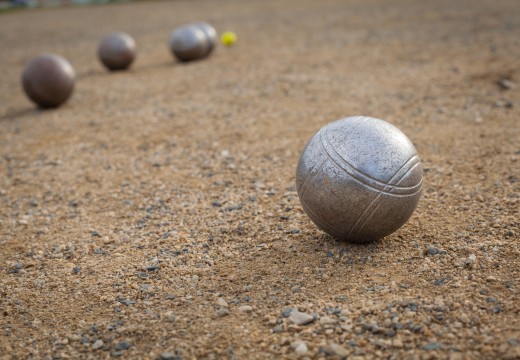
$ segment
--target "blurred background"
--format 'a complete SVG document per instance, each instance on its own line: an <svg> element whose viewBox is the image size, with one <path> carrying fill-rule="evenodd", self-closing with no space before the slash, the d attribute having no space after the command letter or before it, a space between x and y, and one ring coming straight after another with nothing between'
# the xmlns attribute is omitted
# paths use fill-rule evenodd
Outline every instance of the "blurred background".
<svg viewBox="0 0 520 360"><path fill-rule="evenodd" d="M127 2L130 0L0 0L0 11L6 11L14 9L49 7L68 6L73 5L96 4L110 3L123 2Z"/></svg>

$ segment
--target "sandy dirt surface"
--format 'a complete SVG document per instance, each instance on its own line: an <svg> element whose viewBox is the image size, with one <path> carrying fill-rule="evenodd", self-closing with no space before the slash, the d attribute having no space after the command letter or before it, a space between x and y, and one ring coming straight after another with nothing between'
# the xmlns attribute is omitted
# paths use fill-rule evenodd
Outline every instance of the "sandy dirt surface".
<svg viewBox="0 0 520 360"><path fill-rule="evenodd" d="M15 12L0 16L0 59L3 70L0 91L0 359L134 358L149 359L264 359L273 358L520 359L520 16L518 0L488 1L329 0L277 1L202 1L148 2L92 7ZM364 246L338 242L318 230L302 210L295 189L295 166L306 140L323 125L352 114L384 118L402 129L415 144L425 168L424 193L415 214L403 228L382 240ZM65 107L39 112L21 91L20 76L25 62L40 52L55 52L68 58L78 73L75 93ZM234 30L240 39L232 49L219 46L208 60L185 64L173 62L166 43L173 27L196 20L210 21L219 31ZM100 37L113 30L126 31L137 39L138 57L130 72L107 73L95 58Z"/></svg>

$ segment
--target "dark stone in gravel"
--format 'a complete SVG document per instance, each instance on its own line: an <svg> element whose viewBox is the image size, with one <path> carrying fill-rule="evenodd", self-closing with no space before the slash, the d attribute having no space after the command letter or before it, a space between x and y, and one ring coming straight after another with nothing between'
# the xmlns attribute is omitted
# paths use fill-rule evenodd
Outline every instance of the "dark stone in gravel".
<svg viewBox="0 0 520 360"><path fill-rule="evenodd" d="M494 297L489 297L485 300L489 303L494 303L496 302L496 298Z"/></svg>
<svg viewBox="0 0 520 360"><path fill-rule="evenodd" d="M439 285L444 285L444 284L446 280L446 278L442 278L438 279L434 281L434 285L441 286Z"/></svg>
<svg viewBox="0 0 520 360"><path fill-rule="evenodd" d="M407 306L410 311L417 312L418 307L416 303L411 303Z"/></svg>
<svg viewBox="0 0 520 360"><path fill-rule="evenodd" d="M182 357L178 354L177 354L170 352L164 352L159 356L158 360L182 360Z"/></svg>
<svg viewBox="0 0 520 360"><path fill-rule="evenodd" d="M76 266L76 267L73 268L71 272L73 272L71 273L75 275L78 274L81 270L81 268Z"/></svg>
<svg viewBox="0 0 520 360"><path fill-rule="evenodd" d="M146 267L146 270L150 272L155 272L159 270L160 268L160 266L158 265L150 265Z"/></svg>
<svg viewBox="0 0 520 360"><path fill-rule="evenodd" d="M403 328L403 324L399 323L394 323L391 325L393 329L398 330L404 329Z"/></svg>
<svg viewBox="0 0 520 360"><path fill-rule="evenodd" d="M434 342L432 343L430 343L423 346L422 347L423 350L430 350L428 351L434 350L438 350L442 348L442 345L438 343Z"/></svg>
<svg viewBox="0 0 520 360"><path fill-rule="evenodd" d="M149 278L150 276L150 275L144 272L139 272L138 275L141 279L145 280Z"/></svg>
<svg viewBox="0 0 520 360"><path fill-rule="evenodd" d="M334 255L335 254L331 251L327 251L326 256L329 257L333 257Z"/></svg>
<svg viewBox="0 0 520 360"><path fill-rule="evenodd" d="M443 321L444 319L444 314L442 313L436 313L434 316L434 318L438 321Z"/></svg>
<svg viewBox="0 0 520 360"><path fill-rule="evenodd" d="M520 341L518 339L514 339L515 338L511 339L508 339L507 342L510 346L515 347L519 345L520 345Z"/></svg>
<svg viewBox="0 0 520 360"><path fill-rule="evenodd" d="M427 250L428 255L436 255L440 252L439 251L438 249L433 247L429 247Z"/></svg>
<svg viewBox="0 0 520 360"><path fill-rule="evenodd" d="M407 327L409 330L414 332L417 333L421 332L422 328L423 327L419 324L417 324L412 322L408 322L410 323L407 323Z"/></svg>
<svg viewBox="0 0 520 360"><path fill-rule="evenodd" d="M131 345L128 342L124 341L122 342L120 342L115 345L115 349L118 351L123 350L127 350L129 349Z"/></svg>
<svg viewBox="0 0 520 360"><path fill-rule="evenodd" d="M176 298L176 296L172 294L168 294L166 297L167 300L175 300Z"/></svg>
<svg viewBox="0 0 520 360"><path fill-rule="evenodd" d="M229 206L223 209L226 211L232 211L239 210L243 208L243 204L239 204L237 205Z"/></svg>
<svg viewBox="0 0 520 360"><path fill-rule="evenodd" d="M296 234L300 233L301 230L299 229L291 229L284 232L287 234Z"/></svg>
<svg viewBox="0 0 520 360"><path fill-rule="evenodd" d="M96 231L92 231L91 234L92 237L101 237L101 234L100 233Z"/></svg>
<svg viewBox="0 0 520 360"><path fill-rule="evenodd" d="M341 313L341 309L339 308L327 308L326 310L328 314L331 314L336 315Z"/></svg>
<svg viewBox="0 0 520 360"><path fill-rule="evenodd" d="M493 313L497 314L501 312L502 311L501 307L497 305L493 310Z"/></svg>
<svg viewBox="0 0 520 360"><path fill-rule="evenodd" d="M119 298L119 300L118 301L123 304L127 306L137 303L135 301L123 298Z"/></svg>
<svg viewBox="0 0 520 360"><path fill-rule="evenodd" d="M80 341L81 344L89 344L90 342L89 338L85 337L82 337Z"/></svg>
<svg viewBox="0 0 520 360"><path fill-rule="evenodd" d="M25 266L21 263L14 263L11 267L9 273L17 273Z"/></svg>
<svg viewBox="0 0 520 360"><path fill-rule="evenodd" d="M487 295L489 292L489 290L485 288L483 288L478 292L482 295Z"/></svg>
<svg viewBox="0 0 520 360"><path fill-rule="evenodd" d="M162 236L164 238L168 238L170 234L169 232L164 232Z"/></svg>
<svg viewBox="0 0 520 360"><path fill-rule="evenodd" d="M281 316L285 318L289 317L290 313L296 310L295 308L287 308L283 310L282 309Z"/></svg>
<svg viewBox="0 0 520 360"><path fill-rule="evenodd" d="M94 251L95 254L100 255L106 255L106 251L101 248L95 248Z"/></svg>
<svg viewBox="0 0 520 360"><path fill-rule="evenodd" d="M374 323L366 323L364 324L363 325L363 329L367 331L374 332L376 332L378 329L378 325Z"/></svg>
<svg viewBox="0 0 520 360"><path fill-rule="evenodd" d="M212 204L212 206L217 207L221 207L222 205L223 204L219 201L214 201Z"/></svg>

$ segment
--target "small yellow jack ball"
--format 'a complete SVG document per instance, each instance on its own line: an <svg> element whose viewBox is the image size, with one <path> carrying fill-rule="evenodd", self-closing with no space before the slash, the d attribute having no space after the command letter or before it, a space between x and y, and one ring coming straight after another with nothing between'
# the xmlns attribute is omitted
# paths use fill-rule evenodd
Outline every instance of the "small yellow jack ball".
<svg viewBox="0 0 520 360"><path fill-rule="evenodd" d="M237 35L233 32L229 31L225 31L221 36L221 41L223 45L228 46L232 46L237 40Z"/></svg>

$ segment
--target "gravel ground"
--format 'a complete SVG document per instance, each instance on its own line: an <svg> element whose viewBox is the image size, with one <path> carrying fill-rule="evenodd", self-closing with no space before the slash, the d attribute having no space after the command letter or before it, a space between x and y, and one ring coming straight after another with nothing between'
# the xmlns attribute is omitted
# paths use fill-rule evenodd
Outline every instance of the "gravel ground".
<svg viewBox="0 0 520 360"><path fill-rule="evenodd" d="M0 89L0 359L134 358L149 359L383 358L406 359L520 359L520 204L520 3L516 0L487 1L335 0L269 1L202 0L140 3L16 12L0 16L0 60L4 69ZM401 128L416 145L425 169L425 192L414 215L402 229L382 240L365 246L341 243L320 232L302 211L294 186L295 164L306 141L321 125L351 115L367 115L386 119ZM61 109L38 111L21 92L20 75L26 61L40 52L56 52L68 58L79 73L75 94ZM208 60L185 64L174 62L165 43L174 26L197 20L209 20L219 31L234 30L240 39L234 48L219 47ZM97 41L111 30L127 31L137 40L138 58L130 72L107 73L96 60Z"/></svg>

